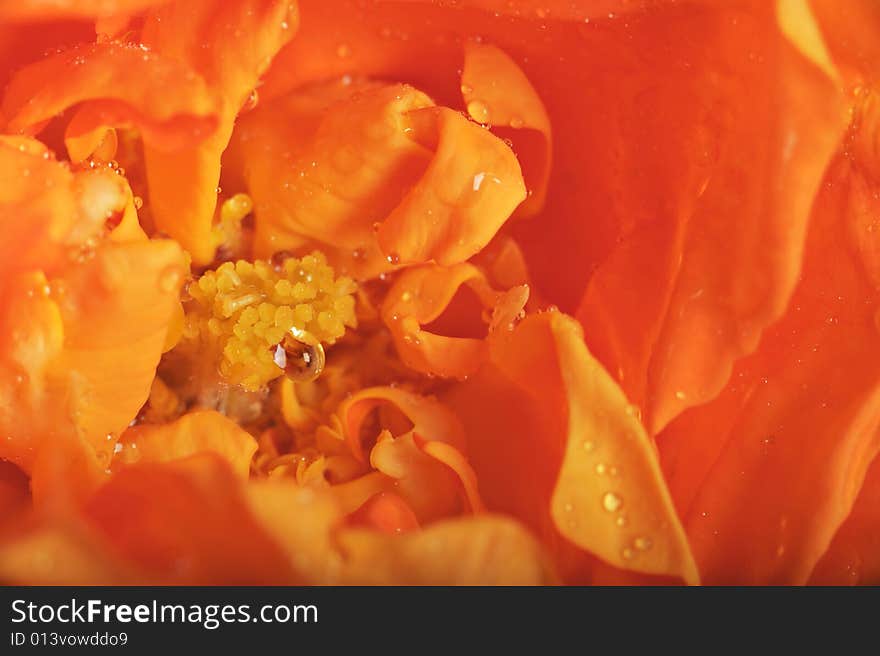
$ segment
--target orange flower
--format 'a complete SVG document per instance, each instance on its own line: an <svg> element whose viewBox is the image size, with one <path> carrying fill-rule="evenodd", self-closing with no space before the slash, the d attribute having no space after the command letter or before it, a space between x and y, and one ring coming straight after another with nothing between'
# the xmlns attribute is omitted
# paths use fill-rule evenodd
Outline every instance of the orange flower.
<svg viewBox="0 0 880 656"><path fill-rule="evenodd" d="M857 1L846 16L826 0L587 2L321 0L123 1L0 5L0 53L8 53L0 115L0 200L0 433L0 578L21 583L751 583L880 583L877 453L880 449L880 241L880 90L876 86L880 16L874 3Z"/></svg>

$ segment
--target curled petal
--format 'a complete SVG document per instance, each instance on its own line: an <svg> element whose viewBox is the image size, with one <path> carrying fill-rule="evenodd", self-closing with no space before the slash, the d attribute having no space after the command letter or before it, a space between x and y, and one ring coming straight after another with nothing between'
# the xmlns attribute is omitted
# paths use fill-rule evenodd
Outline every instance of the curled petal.
<svg viewBox="0 0 880 656"><path fill-rule="evenodd" d="M142 131L147 142L161 148L173 148L183 141L206 138L216 127L213 103L204 80L180 63L136 45L113 42L79 45L35 62L15 74L3 96L2 113L7 119L7 130L34 133L56 115L71 107L84 102L68 132L68 143L73 145L72 156L82 156L87 147L78 146L72 139L109 126L134 125Z"/></svg>
<svg viewBox="0 0 880 656"><path fill-rule="evenodd" d="M468 497L462 493L471 489L475 495L475 477L456 448L439 441L448 449L440 452L440 458L436 457L412 431L396 437L385 434L378 439L370 454L370 463L378 471L390 477L395 483L394 490L398 492L410 506L420 522L425 523L460 513L467 502ZM448 466L442 458L450 454L455 466L464 463L465 470ZM459 471L464 471L469 485L465 488L459 475ZM477 496L477 508L482 507Z"/></svg>
<svg viewBox="0 0 880 656"><path fill-rule="evenodd" d="M515 61L498 47L488 44L469 42L466 46L461 90L469 114L474 121L497 128L509 128L498 133L504 136L510 134L513 141L513 147L524 170L524 176L529 195L517 211L519 216L532 215L541 210L546 194L552 159L552 131L549 117L539 95ZM536 141L523 134L522 130L538 132Z"/></svg>
<svg viewBox="0 0 880 656"><path fill-rule="evenodd" d="M492 340L491 363L445 397L466 426L471 462L480 480L481 492L490 511L507 511L523 518L551 549L566 578L574 580L589 578L589 552L622 569L674 577L692 583L699 580L692 556L661 473L654 449L639 421L637 410L630 406L619 387L587 350L576 322L554 311L526 317L511 333L498 333Z"/></svg>
<svg viewBox="0 0 880 656"><path fill-rule="evenodd" d="M461 424L453 413L443 404L434 398L426 397L396 387L373 387L356 392L343 403L339 411L346 440L353 454L362 460L367 460L364 452L363 437L376 439L380 431L388 426L381 426L371 435L363 435L372 428L368 423L371 414L383 406L389 406L399 414L391 419L398 426L397 434L416 432L425 439L447 443L460 450L464 450L464 436Z"/></svg>
<svg viewBox="0 0 880 656"><path fill-rule="evenodd" d="M387 293L381 312L383 320L393 335L397 351L404 363L419 372L447 377L463 378L477 370L486 358L488 351L484 338L452 337L434 333L421 328L437 319L446 311L461 286L466 285L475 293L485 312L494 308L499 295L490 287L481 271L467 262L446 268L435 264L404 270Z"/></svg>
<svg viewBox="0 0 880 656"><path fill-rule="evenodd" d="M255 203L256 225L255 255L266 257L276 251L295 248L304 239L315 240L328 249L338 248L348 260L356 251L360 269L390 269L375 241L373 224L384 219L418 178L430 159L430 152L412 138L408 112L432 104L427 96L409 86L331 83L309 88L255 109L243 118L237 133L242 153L244 176Z"/></svg>
<svg viewBox="0 0 880 656"><path fill-rule="evenodd" d="M461 262L483 248L526 194L516 157L503 142L452 110L434 107L426 95L408 86L336 82L307 88L258 108L245 117L238 132L243 174L255 202L257 222L256 253L264 256L281 249L298 249L309 239L337 252L331 259L362 277L369 277L403 264L434 260L445 265Z"/></svg>
<svg viewBox="0 0 880 656"><path fill-rule="evenodd" d="M424 529L394 536L361 529L346 529L339 532L338 539L346 558L344 581L351 584L458 585L541 585L555 582L555 577L540 546L523 527L510 519L492 516L444 520Z"/></svg>
<svg viewBox="0 0 880 656"><path fill-rule="evenodd" d="M458 113L446 108L427 108L411 113L414 138L434 150L434 156L421 178L379 227L377 237L381 249L393 262L418 263L433 260L442 265L451 265L466 260L483 248L526 196L521 170L514 154L504 143ZM433 217L428 222L423 217Z"/></svg>
<svg viewBox="0 0 880 656"><path fill-rule="evenodd" d="M239 477L246 479L249 473L251 460L257 449L256 440L233 421L214 411L194 411L186 414L174 422L166 424L140 425L127 429L120 440L120 449L113 461L114 466L133 464L139 462L166 462L205 452L215 453L227 462Z"/></svg>

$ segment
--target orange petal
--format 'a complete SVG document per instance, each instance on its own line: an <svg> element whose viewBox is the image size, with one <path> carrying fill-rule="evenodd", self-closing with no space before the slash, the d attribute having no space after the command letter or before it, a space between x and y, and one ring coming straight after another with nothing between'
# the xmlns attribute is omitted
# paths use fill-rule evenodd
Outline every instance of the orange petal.
<svg viewBox="0 0 880 656"><path fill-rule="evenodd" d="M112 545L114 552L145 571L150 581L169 583L210 584L260 584L292 582L296 579L286 555L251 510L241 481L227 464L216 455L204 454L171 463L138 464L120 470L92 498L85 509L86 517L103 538Z"/></svg>
<svg viewBox="0 0 880 656"><path fill-rule="evenodd" d="M139 462L165 462L205 452L215 453L227 462L239 477L246 479L249 473L251 460L257 449L256 440L233 421L214 411L193 411L168 424L150 424L135 426L126 430L121 439L113 464L124 466Z"/></svg>
<svg viewBox="0 0 880 656"><path fill-rule="evenodd" d="M810 584L829 585L880 585L880 459L875 459L874 463L868 471L862 488L850 514L835 535L828 549L817 565L810 578Z"/></svg>
<svg viewBox="0 0 880 656"><path fill-rule="evenodd" d="M285 97L248 114L238 132L244 176L256 206L257 230L255 252L263 257L278 250L299 248L308 239L337 251L333 260L367 278L402 264L432 260L448 265L466 260L486 244L525 196L519 165L510 149L500 140L452 110L431 107L431 99L409 86L339 82L312 87Z"/></svg>
<svg viewBox="0 0 880 656"><path fill-rule="evenodd" d="M143 581L142 576L115 555L108 552L107 545L91 532L69 522L56 525L49 521L20 527L16 532L5 535L0 539L0 577L6 584L23 585L113 585Z"/></svg>
<svg viewBox="0 0 880 656"><path fill-rule="evenodd" d="M486 312L492 309L498 299L498 294L489 286L480 270L466 262L449 268L433 265L411 268L402 272L386 295L381 312L383 320L393 336L397 352L404 363L419 372L434 375L463 378L477 370L489 354L484 339L441 335L422 328L440 317L446 311L459 289L466 284L474 292Z"/></svg>
<svg viewBox="0 0 880 656"><path fill-rule="evenodd" d="M143 42L158 53L184 63L205 78L214 95L214 110L220 116L216 132L203 142L168 152L146 142L145 155L152 211L158 228L178 240L192 254L195 264L206 264L213 258L216 245L211 235L211 225L217 198L221 155L228 143L236 116L252 92L277 51L291 38L297 27L296 7L287 0L223 0L195 0L168 4L148 15L142 35ZM200 47L192 47L195 38Z"/></svg>
<svg viewBox="0 0 880 656"><path fill-rule="evenodd" d="M41 449L55 449L54 440L64 437L84 439L107 465L115 437L129 424L147 398L183 276L183 263L179 247L171 241L104 244L85 262L71 265L49 281L36 274L22 279L2 316L0 340L7 345L3 350L0 392L3 398L0 425L4 434L11 437L0 444L0 457L9 458L28 471Z"/></svg>
<svg viewBox="0 0 880 656"><path fill-rule="evenodd" d="M658 437L664 467L705 581L712 583L804 584L852 507L870 464L880 449L880 343L876 318L880 300L875 254L880 251L875 226L880 206L877 181L864 177L868 167L847 150L830 167L814 207L801 280L785 317L765 334L758 352L738 364L726 389L713 403L687 411Z"/></svg>
<svg viewBox="0 0 880 656"><path fill-rule="evenodd" d="M342 522L344 515L333 495L324 490L298 486L294 483L282 480L255 481L247 487L247 499L249 507L264 528L283 549L291 566L310 584L332 584L337 582L342 564L342 559L333 537L333 531Z"/></svg>
<svg viewBox="0 0 880 656"><path fill-rule="evenodd" d="M643 407L649 432L656 433L682 410L715 398L726 382L736 359L755 350L763 330L782 315L798 278L808 215L823 172L842 129L843 108L836 84L783 37L769 5L767 15L757 14L737 23L729 22L716 34L709 59L694 63L696 72L733 48L762 55L731 61L726 84L706 84L704 78L667 81L660 88L644 91L637 102L654 108L635 134L620 135L623 144L637 150L637 171L655 170L667 191L657 191L658 208L636 208L621 218L620 242L592 278L578 315L597 354L617 376L631 400ZM682 83L693 97L687 102L694 115L674 114L675 129L665 125L666 115L657 109L669 102L668 94L682 95ZM755 94L772 100L762 103L751 102ZM627 194L649 197L629 186ZM640 146L651 142L650 153Z"/></svg>
<svg viewBox="0 0 880 656"><path fill-rule="evenodd" d="M690 551L664 482L653 446L620 388L588 352L576 322L554 311L528 317L510 333L500 333L492 341L492 364L449 393L448 400L466 426L471 461L479 478L481 492L490 511L506 511L524 519L551 549L565 577L579 580L587 574L582 570L589 565L587 551L622 569L672 576L693 583L698 579Z"/></svg>
<svg viewBox="0 0 880 656"><path fill-rule="evenodd" d="M520 216L533 215L541 210L546 194L552 159L552 131L549 117L539 95L515 61L501 49L491 44L468 42L465 47L464 67L461 80L461 90L469 114L474 121L497 128L507 128L511 130L499 132L502 136L510 134L513 142L513 149L524 169L524 176L529 195L517 211ZM521 134L521 130L538 132L537 144L526 134Z"/></svg>
<svg viewBox="0 0 880 656"><path fill-rule="evenodd" d="M380 492L370 497L366 502L346 519L349 526L373 528L388 534L396 534L420 528L418 521L410 506L399 496L391 492Z"/></svg>
<svg viewBox="0 0 880 656"><path fill-rule="evenodd" d="M339 531L338 540L346 556L345 583L363 585L540 585L553 583L556 579L538 543L522 526L509 519L495 516L449 519L436 523L425 529L392 536L376 531L349 529Z"/></svg>
<svg viewBox="0 0 880 656"><path fill-rule="evenodd" d="M73 106L85 102L76 115L76 122L69 127L68 142L73 145L71 157L83 157L87 147L79 146L74 139L108 126L135 125L143 134L146 141L158 148L173 148L184 142L204 138L216 128L213 104L204 80L180 63L141 46L116 42L80 45L42 59L17 72L7 88L3 98L2 113L7 119L7 130L34 133L56 115Z"/></svg>
<svg viewBox="0 0 880 656"><path fill-rule="evenodd" d="M461 450L464 446L464 437L461 424L452 412L435 398L422 396L396 387L374 387L361 390L350 396L339 409L339 416L342 422L346 440L353 454L365 461L363 438L375 439L381 429L388 426L380 426L374 435L363 435L364 431L368 430L367 421L371 414L385 405L389 406L400 414L400 418L394 417L396 421L407 421L409 425L401 426L398 434L414 431L425 439L444 442L452 445Z"/></svg>
<svg viewBox="0 0 880 656"><path fill-rule="evenodd" d="M52 0L48 3L44 0L15 0L13 1L0 3L0 18L16 22L25 21L55 20L61 18L103 18L130 15L138 13L149 7L167 2L169 0L115 0L111 2L104 0Z"/></svg>

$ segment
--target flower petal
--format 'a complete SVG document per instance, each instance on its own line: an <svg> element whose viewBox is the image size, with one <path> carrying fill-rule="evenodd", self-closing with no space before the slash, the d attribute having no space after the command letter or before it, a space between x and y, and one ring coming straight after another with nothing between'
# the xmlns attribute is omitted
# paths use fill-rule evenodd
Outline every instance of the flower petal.
<svg viewBox="0 0 880 656"><path fill-rule="evenodd" d="M79 45L31 64L16 73L3 96L2 113L7 119L6 130L33 133L40 130L48 121L68 108L83 102L68 140L105 126L135 125L144 135L145 141L160 148L174 148L185 142L204 138L215 129L217 122L211 97L203 79L179 62L136 45L116 42ZM85 149L74 147L73 155L82 156Z"/></svg>
<svg viewBox="0 0 880 656"><path fill-rule="evenodd" d="M92 525L113 547L115 552L144 570L152 581L169 583L210 584L214 583L247 584L293 582L297 580L283 551L264 529L249 506L242 483L229 466L216 455L204 454L171 463L138 464L120 470L89 500L84 513Z"/></svg>
<svg viewBox="0 0 880 656"><path fill-rule="evenodd" d="M114 458L113 464L126 466L138 462L166 462L205 452L215 453L227 462L241 479L247 479L252 458L257 449L256 439L232 421L216 411L194 411L184 415L176 421L166 424L148 424L135 426L126 430L120 441L121 449Z"/></svg>
<svg viewBox="0 0 880 656"><path fill-rule="evenodd" d="M500 332L492 342L492 364L450 392L448 399L467 429L471 461L479 478L481 491L490 511L506 511L524 519L552 550L565 578L583 578L587 551L622 569L673 576L692 583L698 579L689 548L666 487L651 442L619 387L588 352L576 322L554 311L528 317L508 335Z"/></svg>
<svg viewBox="0 0 880 656"><path fill-rule="evenodd" d="M876 320L880 279L873 277L869 253L877 253L877 235L866 228L875 224L880 207L877 181L866 180L862 163L842 153L829 170L813 212L802 277L786 316L766 334L757 353L738 364L724 393L712 403L686 412L658 437L664 467L705 581L712 583L804 584L854 503L869 466L880 449L880 344Z"/></svg>
<svg viewBox="0 0 880 656"><path fill-rule="evenodd" d="M206 264L213 258L216 245L211 235L211 226L216 203L222 153L228 143L236 116L252 92L277 51L292 37L297 25L296 7L287 0L193 0L168 4L148 15L142 35L143 42L156 52L185 64L204 77L214 94L214 110L220 116L216 132L202 142L170 152L146 143L145 154L152 211L157 227L179 241L192 254L195 264Z"/></svg>
<svg viewBox="0 0 880 656"><path fill-rule="evenodd" d="M499 295L490 287L481 271L471 264L463 263L450 267L428 265L407 269L400 274L386 295L381 312L383 320L393 336L397 352L404 363L417 371L431 375L463 378L477 370L488 356L488 348L484 339L441 335L422 328L444 314L460 287L467 285L475 293L486 313L495 306Z"/></svg>
<svg viewBox="0 0 880 656"><path fill-rule="evenodd" d="M592 277L578 315L599 357L618 377L631 400L643 407L649 432L656 433L681 411L715 397L728 379L734 360L755 350L763 330L782 315L797 280L809 212L823 172L841 132L843 111L836 85L782 37L769 6L768 13L716 25L711 49L694 56L685 77L665 81L662 89L644 91L638 102L651 107L651 117L644 117L639 136L628 135L625 143L638 149L638 171L662 165L658 173L675 195L661 192L656 210L634 211L622 221L621 241ZM676 125L671 129L661 108L685 98L695 115L670 114ZM706 84L706 77L722 63L731 70L715 84ZM730 57L731 49L752 53L749 57ZM773 101L753 103L755 93ZM648 154L637 144L654 143Z"/></svg>
<svg viewBox="0 0 880 656"><path fill-rule="evenodd" d="M335 82L303 89L254 111L246 117L237 133L242 152L243 175L256 205L257 229L255 254L265 257L278 250L300 248L305 240L315 240L332 251L337 266L368 278L402 264L434 260L445 265L461 262L481 250L526 195L516 157L503 142L452 110L433 107L429 97L409 86Z"/></svg>
<svg viewBox="0 0 880 656"><path fill-rule="evenodd" d="M809 580L810 584L829 585L851 584L880 586L880 459L875 459L874 463L868 471L862 488L850 514L836 533L828 549L817 565Z"/></svg>
<svg viewBox="0 0 880 656"><path fill-rule="evenodd" d="M529 533L510 519L494 516L452 519L436 523L422 530L392 536L376 531L350 529L339 531L338 539L346 556L345 582L358 585L394 584L401 585L544 585L556 581L551 568L539 545Z"/></svg>
<svg viewBox="0 0 880 656"><path fill-rule="evenodd" d="M514 151L524 169L524 176L529 196L517 210L519 216L533 215L541 210L545 200L552 159L552 131L549 117L539 95L515 61L502 50L494 45L468 42L466 46L461 90L469 114L474 121L497 128L510 128L500 133L503 137L510 133ZM539 132L537 143L521 130Z"/></svg>

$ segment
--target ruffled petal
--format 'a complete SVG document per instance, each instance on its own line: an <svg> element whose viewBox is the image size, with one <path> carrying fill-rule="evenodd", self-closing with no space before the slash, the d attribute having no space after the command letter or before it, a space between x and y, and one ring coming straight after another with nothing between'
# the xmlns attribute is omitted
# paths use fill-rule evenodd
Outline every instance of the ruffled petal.
<svg viewBox="0 0 880 656"><path fill-rule="evenodd" d="M528 216L538 213L544 204L552 161L552 131L549 117L539 95L515 61L502 50L492 44L468 43L465 47L464 67L461 80L461 89L468 113L476 122L500 129L500 136L510 136L513 149L521 163L529 196L517 210L517 216ZM527 132L538 132L534 136Z"/></svg>
<svg viewBox="0 0 880 656"><path fill-rule="evenodd" d="M572 319L553 311L525 318L511 333L500 333L492 341L491 364L451 392L447 399L466 426L472 463L479 478L481 491L490 511L506 511L523 519L549 546L565 577L579 580L590 575L587 551L622 569L671 576L694 584L698 578L690 551L665 484L653 446L619 387L587 350L578 326Z"/></svg>
<svg viewBox="0 0 880 656"><path fill-rule="evenodd" d="M107 244L92 253L86 261L69 266L49 281L37 273L20 278L15 291L11 292L2 319L1 341L7 344L0 361L3 371L0 388L0 427L9 438L0 445L0 454L28 471L41 450L53 450L61 438L84 440L106 467L116 438L131 421L147 398L185 270L180 249L172 241Z"/></svg>
<svg viewBox="0 0 880 656"><path fill-rule="evenodd" d="M782 315L797 281L809 212L823 172L841 133L844 112L837 85L781 35L770 6L766 15L758 11L743 20L716 25L711 50L693 57L690 69L701 74L665 82L662 89L644 91L639 103L651 107L651 117L640 116L639 135L622 135L620 143L637 150L637 171L657 170L667 189L654 194L660 205L654 210L643 208L621 218L620 242L592 277L578 315L597 354L621 382L630 399L642 407L650 434L656 433L682 410L704 402L720 393L736 359L755 350L763 330ZM667 115L657 108L685 98L696 115L671 114L675 128L666 124ZM708 85L705 77L721 57L730 71L723 80ZM753 53L748 57L730 57L731 50ZM648 198L634 184L627 193ZM771 100L754 104L755 93ZM641 143L653 144L648 152Z"/></svg>
<svg viewBox="0 0 880 656"><path fill-rule="evenodd" d="M120 439L118 451L113 460L114 467L125 466L140 462L149 463L170 461L205 452L214 453L226 461L237 475L243 479L248 477L251 460L257 449L257 441L233 421L216 411L196 411L185 414L177 420L167 424L140 425L127 429Z"/></svg>
<svg viewBox="0 0 880 656"><path fill-rule="evenodd" d="M257 225L255 252L262 257L280 250L301 248L308 239L331 251L331 260L361 277L370 277L404 264L435 260L446 265L461 262L481 250L526 195L516 157L503 142L454 111L434 107L426 95L408 86L341 81L306 88L255 110L245 117L237 133L244 178L255 202Z"/></svg>
<svg viewBox="0 0 880 656"><path fill-rule="evenodd" d="M91 132L101 132L108 126L134 125L142 132L146 142L157 148L174 149L185 143L206 138L217 126L213 100L204 80L183 64L139 45L115 42L79 45L31 64L15 74L6 90L0 110L6 121L6 130L32 134L40 130L48 121L68 108L83 103L66 137L74 162L84 157L89 148L78 144L75 140ZM89 141L93 150L98 136L93 136Z"/></svg>
<svg viewBox="0 0 880 656"><path fill-rule="evenodd" d="M524 287L516 299L509 299L489 286L483 273L471 264L464 263L450 267L428 265L408 269L402 272L386 295L381 311L383 320L393 336L397 352L405 364L422 373L447 377L465 378L477 370L489 355L485 337L449 336L433 332L422 327L433 322L446 312L460 288L466 286L473 291L482 307L480 314L489 317L492 312L515 317L523 308L528 297L528 288ZM489 321L480 321L485 332L489 332ZM462 324L467 320L462 317L456 317Z"/></svg>
<svg viewBox="0 0 880 656"><path fill-rule="evenodd" d="M813 212L802 277L786 316L766 334L757 353L738 364L726 389L715 402L686 412L658 437L663 462L676 503L686 520L686 528L705 581L712 583L804 584L854 503L869 466L880 448L880 342L877 335L880 280L876 269L877 233L869 227L876 224L880 203L878 182L865 177L866 167L847 150L829 169Z"/></svg>
<svg viewBox="0 0 880 656"><path fill-rule="evenodd" d="M376 387L357 392L341 406L339 413L347 442L355 455L362 459L365 447L371 444L369 459L371 466L386 477L391 485L383 484L379 491L393 491L401 496L414 512L421 524L462 512L476 512L484 509L478 493L476 476L464 455L464 434L460 423L453 413L436 399L425 397L395 387Z"/></svg>

